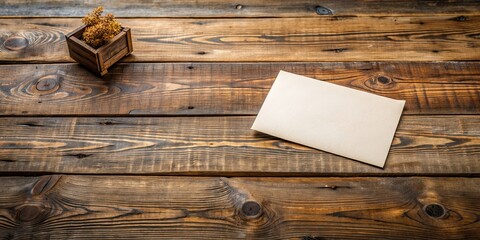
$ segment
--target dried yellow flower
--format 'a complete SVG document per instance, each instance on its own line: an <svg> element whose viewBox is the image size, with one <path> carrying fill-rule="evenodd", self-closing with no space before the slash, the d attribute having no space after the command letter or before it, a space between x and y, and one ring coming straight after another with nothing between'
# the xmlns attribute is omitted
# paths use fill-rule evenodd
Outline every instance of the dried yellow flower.
<svg viewBox="0 0 480 240"><path fill-rule="evenodd" d="M87 25L87 26L82 36L84 42L93 47L97 48L103 45L118 34L120 33L121 29L121 25L115 19L114 14L107 14L102 17L103 7L99 6L90 13L82 19L82 22Z"/></svg>

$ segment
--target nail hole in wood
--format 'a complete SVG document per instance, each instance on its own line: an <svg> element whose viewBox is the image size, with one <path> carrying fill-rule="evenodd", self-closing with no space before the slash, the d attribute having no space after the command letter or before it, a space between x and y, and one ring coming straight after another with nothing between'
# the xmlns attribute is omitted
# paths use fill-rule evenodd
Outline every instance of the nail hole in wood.
<svg viewBox="0 0 480 240"><path fill-rule="evenodd" d="M190 110L194 109L194 106L188 106L187 108Z"/></svg>
<svg viewBox="0 0 480 240"><path fill-rule="evenodd" d="M429 216L433 218L441 218L445 216L446 212L445 208L442 205L438 204L427 204L423 209L424 212Z"/></svg>
<svg viewBox="0 0 480 240"><path fill-rule="evenodd" d="M254 201L246 201L242 206L242 213L246 216L252 218L258 217L261 213L261 205Z"/></svg>
<svg viewBox="0 0 480 240"><path fill-rule="evenodd" d="M318 15L330 15L334 13L329 9L321 6L317 6L316 5L315 10Z"/></svg>

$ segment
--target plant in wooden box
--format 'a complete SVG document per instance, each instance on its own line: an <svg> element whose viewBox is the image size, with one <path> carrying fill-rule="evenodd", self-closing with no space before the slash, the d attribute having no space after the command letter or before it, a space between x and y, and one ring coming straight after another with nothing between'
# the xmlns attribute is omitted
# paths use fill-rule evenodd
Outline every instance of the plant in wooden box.
<svg viewBox="0 0 480 240"><path fill-rule="evenodd" d="M66 39L70 55L72 58L92 71L102 76L106 74L108 68L119 60L133 51L131 36L131 32L129 28L123 27L117 22L112 14L107 14L102 17L103 7L98 7L82 19L83 25L72 32L66 35Z"/></svg>

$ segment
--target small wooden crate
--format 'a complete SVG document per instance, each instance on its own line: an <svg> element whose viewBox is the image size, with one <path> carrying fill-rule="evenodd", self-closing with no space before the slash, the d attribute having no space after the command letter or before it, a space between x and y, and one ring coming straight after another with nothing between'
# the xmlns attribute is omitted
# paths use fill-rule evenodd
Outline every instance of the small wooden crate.
<svg viewBox="0 0 480 240"><path fill-rule="evenodd" d="M95 73L101 76L105 75L108 72L107 69L122 58L130 54L133 50L130 28L123 27L120 33L104 45L96 49L88 45L80 40L87 25L83 25L72 32L66 35L66 39L70 56L75 60Z"/></svg>

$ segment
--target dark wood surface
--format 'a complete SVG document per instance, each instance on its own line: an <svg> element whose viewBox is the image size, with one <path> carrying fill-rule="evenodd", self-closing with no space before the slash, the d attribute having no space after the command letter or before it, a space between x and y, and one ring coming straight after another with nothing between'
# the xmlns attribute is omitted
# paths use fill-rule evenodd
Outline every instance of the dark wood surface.
<svg viewBox="0 0 480 240"><path fill-rule="evenodd" d="M312 0L297 0L293 1L283 0L241 0L206 0L202 1L194 0L142 0L138 2L133 2L129 0L118 0L114 1L102 0L91 1L69 0L60 1L50 0L17 0L8 2L2 6L1 16L33 16L42 17L46 16L57 17L82 17L92 9L100 5L104 6L107 12L113 12L120 17L240 17L316 17L326 15L365 15L369 16L402 15L454 14L471 15L477 15L480 8L477 0L424 0L420 1L410 0L398 0L394 1L388 0L326 0L322 1Z"/></svg>
<svg viewBox="0 0 480 240"><path fill-rule="evenodd" d="M364 91L398 99L406 99L405 115L418 114L478 114L480 109L480 65L475 62L324 62L320 63L150 63L118 64L109 69L110 74L102 79L92 74L77 64L28 64L0 65L0 90L4 97L0 103L0 115L6 115L124 115L256 115L278 72L284 70ZM45 82L50 85L44 88Z"/></svg>
<svg viewBox="0 0 480 240"><path fill-rule="evenodd" d="M480 239L480 70L480 3L474 0L464 1L363 0L325 1L186 0L142 1L15 0L1 3L0 12L0 239L301 239ZM280 69L387 97L407 100L384 170L250 130L251 124ZM103 5L107 12L113 12L124 26L131 28L134 52L109 69L109 73L101 79L77 64L69 57L64 35L81 25L80 17L98 5Z"/></svg>
<svg viewBox="0 0 480 240"><path fill-rule="evenodd" d="M384 170L335 155L306 147L250 130L254 117L247 116L225 117L152 117L130 118L86 118L56 117L0 118L0 130L3 136L0 140L0 170L11 173L128 174L242 176L246 175L273 176L354 176L389 175L402 176L409 175L478 176L480 169L480 118L476 116L462 115L437 115L433 116L403 116L395 136Z"/></svg>
<svg viewBox="0 0 480 240"><path fill-rule="evenodd" d="M4 210L0 219L0 236L4 239L19 238L28 239L32 237L40 239L57 238L131 239L136 238L195 239L383 239L405 239L407 232L410 239L474 239L478 237L480 226L478 218L478 196L480 192L478 178L263 178L185 177L67 176L54 175L38 177L3 177L0 192L0 207Z"/></svg>
<svg viewBox="0 0 480 240"><path fill-rule="evenodd" d="M313 61L434 61L457 60L476 60L480 58L480 16L438 15L428 15L416 16L349 16L339 17L335 16L312 18L211 18L207 19L187 18L149 18L119 19L120 23L131 28L135 51L123 61L127 62L151 62L206 61L210 62L281 61L306 62ZM64 35L78 27L79 18L3 18L0 34L6 40L0 50L0 62L73 62L68 53Z"/></svg>

